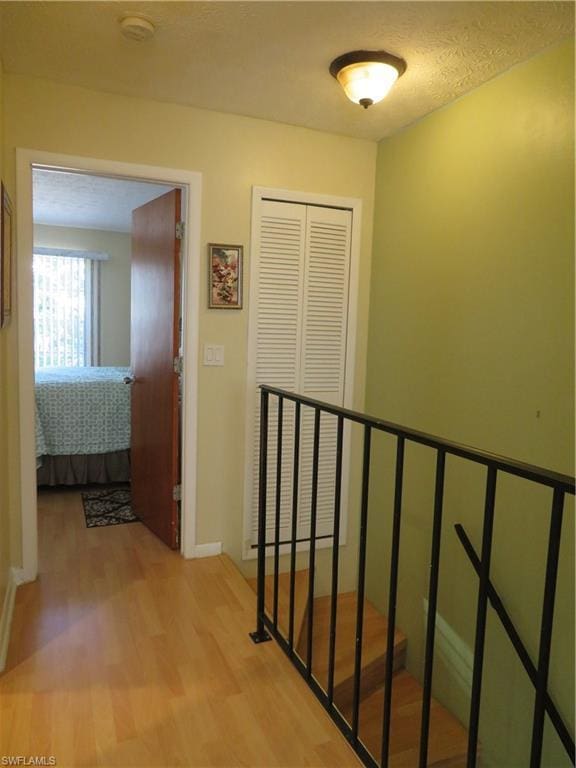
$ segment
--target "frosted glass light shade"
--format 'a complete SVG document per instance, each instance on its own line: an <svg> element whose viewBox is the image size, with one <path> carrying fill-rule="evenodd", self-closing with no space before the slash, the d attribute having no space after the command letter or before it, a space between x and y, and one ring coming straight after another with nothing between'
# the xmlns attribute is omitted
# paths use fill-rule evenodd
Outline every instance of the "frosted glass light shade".
<svg viewBox="0 0 576 768"><path fill-rule="evenodd" d="M331 64L329 70L333 77L337 79L350 100L361 105L365 108L380 101L387 95L398 78L406 69L406 61L384 51L373 51L359 50L344 54L336 58Z"/></svg>
<svg viewBox="0 0 576 768"><path fill-rule="evenodd" d="M343 68L337 75L338 81L342 86L348 98L352 101L359 104L368 101L372 104L379 102L387 95L398 78L398 72L393 66L380 62L355 63Z"/></svg>

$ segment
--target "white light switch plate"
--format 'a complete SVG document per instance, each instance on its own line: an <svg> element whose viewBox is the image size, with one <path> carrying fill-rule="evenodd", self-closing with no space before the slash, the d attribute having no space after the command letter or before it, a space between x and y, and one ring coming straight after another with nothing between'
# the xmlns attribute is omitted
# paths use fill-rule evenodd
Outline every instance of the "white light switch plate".
<svg viewBox="0 0 576 768"><path fill-rule="evenodd" d="M224 346L220 345L212 345L204 344L203 366L224 366Z"/></svg>

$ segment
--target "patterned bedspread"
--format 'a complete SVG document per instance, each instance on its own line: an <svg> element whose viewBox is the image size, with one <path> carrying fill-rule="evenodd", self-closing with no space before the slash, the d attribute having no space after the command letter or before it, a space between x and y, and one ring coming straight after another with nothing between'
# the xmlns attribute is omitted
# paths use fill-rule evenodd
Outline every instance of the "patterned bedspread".
<svg viewBox="0 0 576 768"><path fill-rule="evenodd" d="M130 447L130 401L131 387L123 383L124 377L130 375L130 369L123 367L97 367L71 368L46 368L36 371L36 456L46 455L91 454L123 450Z"/></svg>

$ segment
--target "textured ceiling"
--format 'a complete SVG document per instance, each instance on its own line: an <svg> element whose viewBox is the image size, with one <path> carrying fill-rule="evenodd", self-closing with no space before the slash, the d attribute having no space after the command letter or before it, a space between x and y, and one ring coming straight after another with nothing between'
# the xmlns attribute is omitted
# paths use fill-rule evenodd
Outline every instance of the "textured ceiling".
<svg viewBox="0 0 576 768"><path fill-rule="evenodd" d="M375 140L386 137L574 31L574 8L572 2L255 2L20 2L0 2L0 45L5 70L106 91L192 105ZM407 61L408 69L386 100L365 111L348 101L327 68L334 57L356 48L385 49ZM138 43L122 37L116 21L126 11L143 13L156 23L157 33L152 40Z"/></svg>
<svg viewBox="0 0 576 768"><path fill-rule="evenodd" d="M131 232L131 216L133 209L169 191L172 187L143 182L139 182L75 173L60 172L45 170L33 170L33 207L34 223L41 224L96 229L107 231Z"/></svg>

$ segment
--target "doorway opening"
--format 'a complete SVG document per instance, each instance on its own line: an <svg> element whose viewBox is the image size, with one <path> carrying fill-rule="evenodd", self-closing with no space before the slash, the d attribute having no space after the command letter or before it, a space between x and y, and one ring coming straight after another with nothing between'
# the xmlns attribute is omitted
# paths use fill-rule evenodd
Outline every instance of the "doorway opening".
<svg viewBox="0 0 576 768"><path fill-rule="evenodd" d="M133 512L165 543L188 557L195 556L195 510L200 174L18 150L19 210L18 248L21 279L18 283L21 417L22 580L35 579L37 572L37 486L79 485L130 488ZM66 420L75 427L66 434Z"/></svg>
<svg viewBox="0 0 576 768"><path fill-rule="evenodd" d="M142 521L167 545L176 549L180 538L179 502L180 460L179 364L182 348L180 247L184 228L180 187L40 168L33 169L33 203L34 237L33 262L37 482L40 494L48 488L78 489L88 528Z"/></svg>

